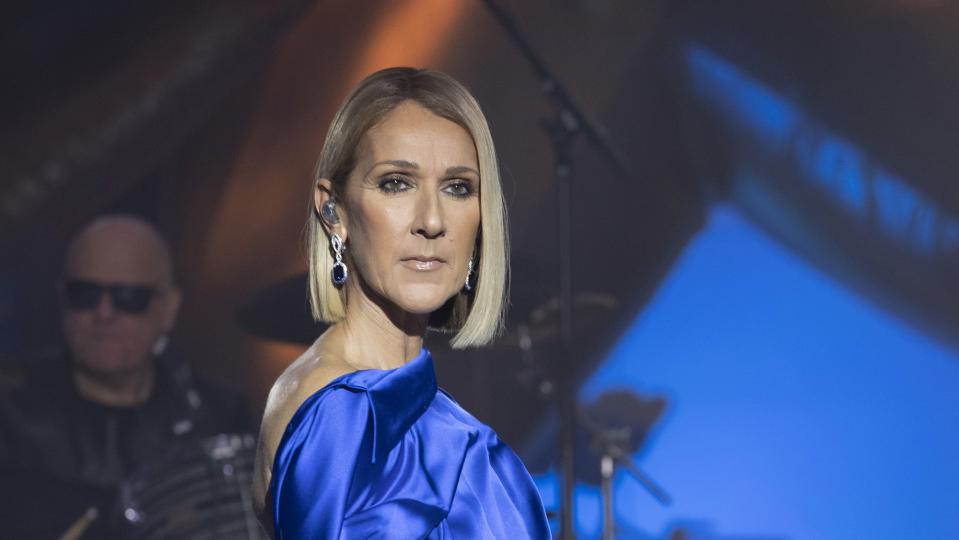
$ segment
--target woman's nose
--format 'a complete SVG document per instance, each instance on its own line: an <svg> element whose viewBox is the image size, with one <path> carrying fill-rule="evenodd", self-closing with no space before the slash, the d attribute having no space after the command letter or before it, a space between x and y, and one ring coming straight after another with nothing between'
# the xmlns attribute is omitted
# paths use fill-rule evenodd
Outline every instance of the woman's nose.
<svg viewBox="0 0 959 540"><path fill-rule="evenodd" d="M445 225L442 205L438 194L423 192L420 195L416 211L416 218L414 226L414 234L418 234L430 239L440 237L445 233Z"/></svg>

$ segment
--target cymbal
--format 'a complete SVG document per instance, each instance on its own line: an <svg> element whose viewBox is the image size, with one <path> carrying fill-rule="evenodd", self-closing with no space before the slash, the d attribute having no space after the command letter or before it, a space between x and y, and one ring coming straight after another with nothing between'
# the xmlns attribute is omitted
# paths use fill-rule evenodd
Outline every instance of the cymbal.
<svg viewBox="0 0 959 540"><path fill-rule="evenodd" d="M241 329L255 336L272 340L309 345L327 328L327 324L314 321L309 306L308 275L304 273L288 277L256 292L239 306L235 317ZM494 342L491 347L504 349L521 348L528 345L559 341L560 333L558 296L553 295L520 315L524 322L515 324L512 330ZM583 291L574 295L574 333L588 327L593 322L611 312L617 305L617 299L610 294L594 291ZM517 305L514 310L523 308Z"/></svg>
<svg viewBox="0 0 959 540"><path fill-rule="evenodd" d="M647 441L649 434L664 412L668 403L665 397L657 396L640 396L628 390L613 390L603 394L589 405L581 406L577 416L575 457L574 468L577 480L592 485L599 485L601 480L599 460L604 445L613 444L625 455L631 455L640 450ZM536 445L526 453L526 463L532 473L543 473L559 463L559 450L554 443L558 423L554 415L545 431L537 435L542 444Z"/></svg>
<svg viewBox="0 0 959 540"><path fill-rule="evenodd" d="M523 315L522 321L511 324L511 330L498 339L491 346L495 348L518 348L524 350L537 345L548 343L557 343L561 337L560 314L559 300L557 296L553 296L535 306ZM596 291L583 291L575 294L573 300L573 335L584 331L597 324L617 307L618 301L613 295Z"/></svg>
<svg viewBox="0 0 959 540"><path fill-rule="evenodd" d="M313 321L309 306L308 275L304 273L286 278L257 292L241 304L237 311L236 318L241 329L255 336L267 339L307 345L311 344L329 325Z"/></svg>

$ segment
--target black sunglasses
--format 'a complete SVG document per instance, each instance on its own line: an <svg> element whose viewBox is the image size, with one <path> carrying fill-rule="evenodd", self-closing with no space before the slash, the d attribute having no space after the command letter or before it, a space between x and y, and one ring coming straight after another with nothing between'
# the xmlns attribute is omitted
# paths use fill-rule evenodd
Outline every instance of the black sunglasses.
<svg viewBox="0 0 959 540"><path fill-rule="evenodd" d="M154 287L143 285L117 284L104 284L82 280L65 280L63 286L63 295L66 307L73 310L87 310L95 308L99 303L104 292L108 293L113 306L117 310L129 314L141 314L147 310L151 300L157 291Z"/></svg>

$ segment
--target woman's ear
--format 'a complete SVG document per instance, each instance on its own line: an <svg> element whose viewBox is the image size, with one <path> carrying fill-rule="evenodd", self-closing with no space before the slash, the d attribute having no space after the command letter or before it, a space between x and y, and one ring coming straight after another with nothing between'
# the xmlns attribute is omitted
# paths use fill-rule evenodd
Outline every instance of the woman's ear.
<svg viewBox="0 0 959 540"><path fill-rule="evenodd" d="M322 178L317 181L314 196L315 213L326 231L330 234L338 234L342 240L346 241L346 228L343 217L344 213L339 204L339 200L333 195L332 182L328 179Z"/></svg>

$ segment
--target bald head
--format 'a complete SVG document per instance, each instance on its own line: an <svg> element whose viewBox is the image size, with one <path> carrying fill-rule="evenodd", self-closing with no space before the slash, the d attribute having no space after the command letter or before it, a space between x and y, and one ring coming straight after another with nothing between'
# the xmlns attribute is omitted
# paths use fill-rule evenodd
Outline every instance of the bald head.
<svg viewBox="0 0 959 540"><path fill-rule="evenodd" d="M119 403L115 396L128 396L143 386L141 381L152 380L153 357L174 326L180 304L180 294L173 281L172 262L168 246L155 228L139 218L125 215L102 216L85 227L74 238L67 251L63 279L60 284L63 329L73 359L76 387L87 396L105 403ZM133 290L146 291L149 297L143 309L130 308L129 297ZM80 300L76 300L76 290L82 290ZM83 300L82 293L95 298ZM69 291L75 291L72 299Z"/></svg>
<svg viewBox="0 0 959 540"><path fill-rule="evenodd" d="M153 226L137 217L125 215L111 215L99 218L84 227L74 238L68 248L64 271L65 276L102 282L148 284L159 287L168 287L174 284L171 252L163 238Z"/></svg>

